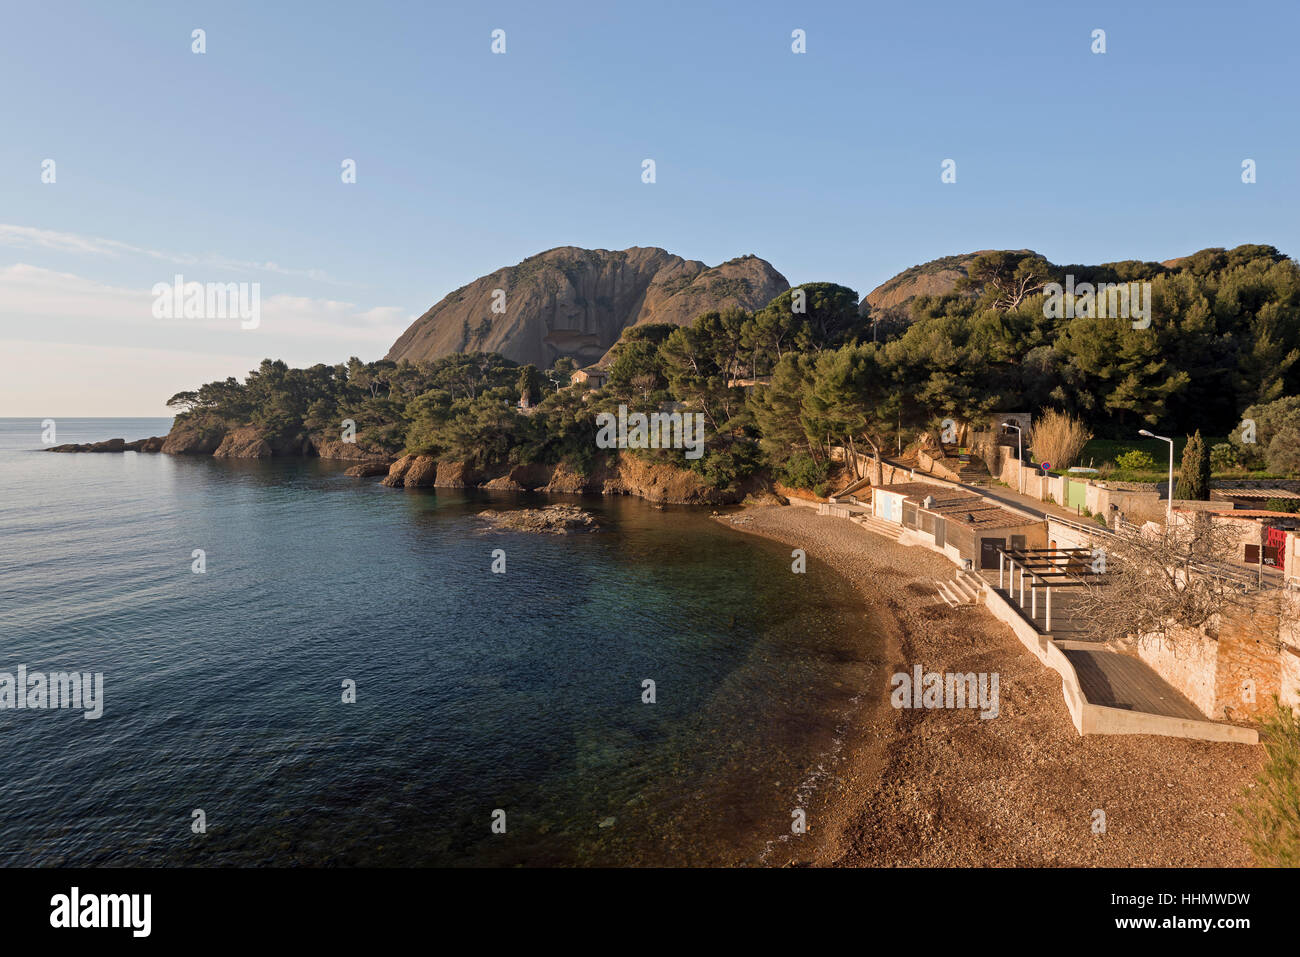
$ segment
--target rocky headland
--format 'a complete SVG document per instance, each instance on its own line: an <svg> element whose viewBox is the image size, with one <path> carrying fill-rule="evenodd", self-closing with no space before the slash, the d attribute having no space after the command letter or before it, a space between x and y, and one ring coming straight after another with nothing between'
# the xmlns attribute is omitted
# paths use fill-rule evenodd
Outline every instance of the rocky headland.
<svg viewBox="0 0 1300 957"><path fill-rule="evenodd" d="M209 455L215 458L256 459L308 457L351 463L344 474L359 478L383 477L381 484L391 488L422 489L451 488L482 488L490 490L637 496L654 504L721 505L771 496L770 482L757 476L732 489L714 489L696 472L622 452L584 472L565 462L520 465L483 471L469 463L416 454L395 455L367 442L345 442L319 435L300 435L285 441L254 426L229 427L210 421L182 420L167 435L128 442L120 438L89 444L64 444L46 450L56 452L160 452L173 455Z"/></svg>

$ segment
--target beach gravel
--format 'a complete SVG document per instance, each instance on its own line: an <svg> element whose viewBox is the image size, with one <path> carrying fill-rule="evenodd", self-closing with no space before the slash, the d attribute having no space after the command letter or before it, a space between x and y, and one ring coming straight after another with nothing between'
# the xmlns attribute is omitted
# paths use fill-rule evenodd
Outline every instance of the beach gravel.
<svg viewBox="0 0 1300 957"><path fill-rule="evenodd" d="M1009 629L981 606L951 608L939 600L932 580L953 578L955 565L928 549L903 546L841 518L820 515L806 507L765 506L717 517L717 522L807 551L810 574L836 573L853 585L878 616L880 634L862 636L878 646L883 666L870 677L833 773L809 816L807 835L784 840L765 863L840 866L1251 866L1252 860L1233 810L1264 759L1260 747L1143 735L1078 735L1069 719L1058 675L1025 649ZM997 673L1000 681L1000 710L996 718L982 719L974 709L895 709L889 703L891 676L920 664L926 672Z"/></svg>

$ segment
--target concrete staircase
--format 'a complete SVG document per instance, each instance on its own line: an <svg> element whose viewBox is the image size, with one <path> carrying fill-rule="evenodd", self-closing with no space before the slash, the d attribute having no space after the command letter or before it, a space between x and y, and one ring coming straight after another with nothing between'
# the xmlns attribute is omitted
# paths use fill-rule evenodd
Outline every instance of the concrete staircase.
<svg viewBox="0 0 1300 957"><path fill-rule="evenodd" d="M982 581L964 570L959 569L952 580L945 581L935 580L936 589L941 599L951 607L956 607L982 604L982 592L984 585Z"/></svg>
<svg viewBox="0 0 1300 957"><path fill-rule="evenodd" d="M893 541L899 541L901 529L898 525L871 515L867 513L861 513L853 516L851 520L865 529Z"/></svg>

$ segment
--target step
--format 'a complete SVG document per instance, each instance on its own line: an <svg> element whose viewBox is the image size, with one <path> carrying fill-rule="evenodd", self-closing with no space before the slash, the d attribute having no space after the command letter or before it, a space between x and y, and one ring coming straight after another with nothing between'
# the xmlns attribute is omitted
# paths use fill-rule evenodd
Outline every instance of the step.
<svg viewBox="0 0 1300 957"><path fill-rule="evenodd" d="M900 533L900 527L891 523L868 514L864 513L853 517L853 521L870 531L897 541Z"/></svg>
<svg viewBox="0 0 1300 957"><path fill-rule="evenodd" d="M983 579L963 569L959 569L956 574L956 579L961 585L966 590L970 593L973 601L978 602L982 600L985 583Z"/></svg>
<svg viewBox="0 0 1300 957"><path fill-rule="evenodd" d="M950 607L956 607L964 602L952 592L950 583L938 580L933 580L939 597Z"/></svg>
<svg viewBox="0 0 1300 957"><path fill-rule="evenodd" d="M951 586L956 593L960 595L964 603L973 604L978 600L978 594L973 590L969 584L958 579L954 579Z"/></svg>

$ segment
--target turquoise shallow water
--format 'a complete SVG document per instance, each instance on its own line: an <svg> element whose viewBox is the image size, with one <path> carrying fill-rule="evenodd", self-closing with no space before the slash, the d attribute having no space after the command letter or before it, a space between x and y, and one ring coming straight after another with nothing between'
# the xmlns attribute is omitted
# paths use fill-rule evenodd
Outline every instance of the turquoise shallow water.
<svg viewBox="0 0 1300 957"><path fill-rule="evenodd" d="M104 716L92 722L71 711L0 711L0 864L372 865L675 864L751 862L769 840L788 832L792 802L831 743L870 644L870 626L841 582L823 573L791 575L788 549L722 529L696 509L657 510L636 499L574 498L604 526L596 535L543 536L487 531L476 512L544 498L471 492L393 490L342 475L342 466L313 460L246 462L141 454L48 454L41 451L39 420L0 419L0 670L104 672ZM164 434L168 420L65 419L58 422L59 443ZM507 574L490 573L494 548L507 552ZM657 704L641 703L644 678L656 681ZM341 703L343 680L356 681L357 702ZM206 574L190 570L195 548L206 551ZM490 832L496 809L506 811L506 834ZM192 833L193 810L206 813L207 833Z"/></svg>

